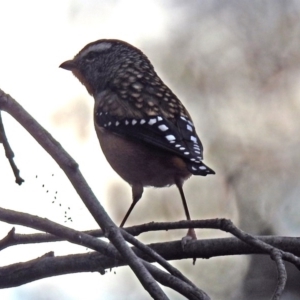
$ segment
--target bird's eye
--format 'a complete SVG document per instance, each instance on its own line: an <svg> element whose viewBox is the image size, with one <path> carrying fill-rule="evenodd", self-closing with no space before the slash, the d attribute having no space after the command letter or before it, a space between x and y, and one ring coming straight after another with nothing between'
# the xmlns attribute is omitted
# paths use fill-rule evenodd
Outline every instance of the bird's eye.
<svg viewBox="0 0 300 300"><path fill-rule="evenodd" d="M88 53L85 57L85 59L87 62L91 62L95 60L95 59L98 55L98 53L94 51L92 51Z"/></svg>

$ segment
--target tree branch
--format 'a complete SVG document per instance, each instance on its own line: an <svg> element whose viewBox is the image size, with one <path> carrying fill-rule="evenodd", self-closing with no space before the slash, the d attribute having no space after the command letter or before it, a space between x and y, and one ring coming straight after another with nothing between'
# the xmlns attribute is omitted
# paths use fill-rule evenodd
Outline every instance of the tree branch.
<svg viewBox="0 0 300 300"><path fill-rule="evenodd" d="M279 300L282 295L286 284L287 278L287 274L286 269L284 263L282 259L282 254L280 250L274 250L271 256L272 258L276 263L277 270L278 276L277 285L275 291L273 295L272 300Z"/></svg>
<svg viewBox="0 0 300 300"><path fill-rule="evenodd" d="M126 243L120 232L119 228L115 225L107 214L102 206L95 196L80 172L78 165L73 159L51 135L43 128L11 97L0 90L0 109L5 111L15 118L35 139L50 155L63 170L91 214L113 244L126 260L144 287L154 299L167 299L167 297L140 260L136 256L129 246Z"/></svg>
<svg viewBox="0 0 300 300"><path fill-rule="evenodd" d="M207 295L199 289L179 272L167 263L165 259L176 259L200 257L205 258L221 255L253 253L268 253L264 247L257 246L257 237L250 237L250 241L254 241L255 247L250 242L250 246L236 239L219 239L196 241L188 244L183 251L181 241L161 244L154 244L147 246L143 245L124 230L121 231L128 241L138 247L132 249L138 256L151 262L157 261L172 274L168 274L164 272L158 274L143 261L142 262L152 274L156 274L160 283L168 282L172 279L168 276L173 275L172 284L181 283L174 289L181 293L189 291L195 294ZM126 264L120 255L116 252L112 246L102 241L88 235L55 223L51 221L27 214L0 208L0 220L10 223L17 224L45 231L59 236L71 242L105 253L105 262L111 261L107 268L119 266ZM51 268L45 272L41 271L45 262L49 260L49 256L20 264L16 264L0 268L0 286L7 287L21 283L22 284L34 280L50 276L53 276L51 272ZM294 254L283 251L299 251L300 241L294 238L259 237L259 242L263 245L267 244L268 248L272 249L272 257L276 262L278 273L278 284L273 298L278 300L285 286L286 278L286 273L281 257L290 256ZM185 221L177 222L177 227L184 228L201 226L206 228L209 223L211 227L223 227L226 222L225 229L229 226L234 228L233 224L227 224L226 220L218 219L213 220L191 221ZM58 271L62 262L60 259L55 269L57 275L68 273L65 265L61 271ZM91 270L104 273L104 269L101 265ZM9 239L15 234L12 229L5 239ZM171 227L174 228L174 224L166 223L165 228ZM85 268L76 270L75 272L84 272ZM30 271L34 267L33 271L34 275L30 276ZM154 222L145 227L147 227L156 225ZM27 279L19 279L20 274ZM229 248L235 251L231 253L228 253ZM23 273L29 270L26 276ZM275 247L282 248L278 251ZM69 272L74 272L72 267ZM290 249L292 243L294 249ZM50 264L56 264L53 260ZM237 242L241 243L238 245L234 244ZM219 242L219 247L215 247ZM162 274L167 274L164 278ZM244 252L240 251L244 248Z"/></svg>
<svg viewBox="0 0 300 300"><path fill-rule="evenodd" d="M7 139L2 119L1 110L0 113L0 143L2 143L5 150L5 154L10 164L16 179L15 182L20 185L24 182L24 179L21 178L19 174L20 174L20 172L15 163L13 157L14 159L14 153L11 148Z"/></svg>
<svg viewBox="0 0 300 300"><path fill-rule="evenodd" d="M67 227L37 216L33 216L29 214L17 212L11 210L0 208L0 220L12 224L16 224L51 233L71 242L100 252L113 259L114 264L118 264L118 261L123 260L122 258L112 245L81 232L79 232ZM170 265L160 256L148 247L136 240L122 229L122 234L125 235L127 240L136 245L145 252L144 257L146 253L153 258L153 262L157 261L159 263L184 283L189 285L191 289L193 289L195 293L205 293L197 288L193 283L183 276L180 272ZM14 230L11 230L3 240L13 240ZM30 260L28 268L33 264ZM11 272L6 275L10 276ZM146 267L148 271L148 265Z"/></svg>
<svg viewBox="0 0 300 300"><path fill-rule="evenodd" d="M4 110L10 114L22 125L53 158L64 171L88 209L107 237L116 248L85 233L76 231L48 220L22 213L6 210L0 208L0 220L13 224L18 224L47 232L76 244L83 245L99 252L107 261L108 257L113 260L113 267L117 262L121 265L128 264L132 269L150 295L155 299L167 299L167 297L154 279L176 290L190 299L210 299L207 295L167 262L170 252L160 255L160 249L155 249L155 245L147 246L141 243L127 232L117 227L112 221L98 201L80 172L77 164L51 135L45 130L13 99L0 90L0 110ZM251 252L268 253L276 263L278 274L278 280L273 299L280 299L286 283L286 271L283 260L291 262L300 270L300 259L292 253L269 242L265 242L263 238L250 235L237 228L229 219L212 219L211 220L189 221L183 221L172 223L151 223L126 229L135 235L152 230L166 230L184 228L204 228L217 229L229 232L242 241L242 245L250 247ZM35 269L35 275L29 276L24 280L35 280L47 275L40 269L47 260L55 259L52 253L24 264L16 264L0 268L0 283L8 286L22 281L19 276L23 277L27 270ZM17 236L13 228L0 243L0 249L23 242L28 243L38 239L45 241L57 239L52 236L38 235L32 236ZM16 177L16 182L21 184L23 180L19 175L19 171L13 161L13 153L7 141L0 113L0 140L4 145L6 153ZM199 241L194 241L187 244L183 251L181 243L179 248L172 244L173 249L183 257L187 257L187 252L192 259L197 257L198 246ZM170 274L160 270L148 263L145 259L152 262L156 261L162 265ZM98 264L96 270L103 274L105 270ZM205 257L212 257L213 250L209 249ZM137 247L133 248L126 244L125 239ZM222 243L222 250L228 251L229 247L225 249ZM50 270L47 276L53 276ZM101 230L95 233L101 235ZM244 246L239 246L239 251ZM5 282L5 276L9 278ZM213 243L217 242L216 238ZM65 268L62 272L66 272Z"/></svg>
<svg viewBox="0 0 300 300"><path fill-rule="evenodd" d="M27 262L14 264L0 268L0 288L4 288L16 286L40 279L53 276L81 272L98 272L104 270L110 270L111 268L123 266L127 264L122 257L118 260L111 256L110 257L96 252L53 257L43 257ZM254 248L235 238L222 238L218 239L208 239L195 241L193 249L188 249L182 250L181 241L177 241L162 243L158 243L147 245L161 256L168 260L176 260L186 258L209 258L230 255L266 254L264 251ZM262 240L275 246L291 252L291 248L300 253L300 241L295 241L296 239L290 238L262 237ZM150 257L137 248L133 247L133 251L141 258L149 262L154 262L154 259ZM22 276L19 275L22 271Z"/></svg>

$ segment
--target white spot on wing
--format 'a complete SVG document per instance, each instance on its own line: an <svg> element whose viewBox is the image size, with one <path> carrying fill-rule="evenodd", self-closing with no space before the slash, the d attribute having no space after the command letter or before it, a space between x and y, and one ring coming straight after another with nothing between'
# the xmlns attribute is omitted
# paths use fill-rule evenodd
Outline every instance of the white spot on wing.
<svg viewBox="0 0 300 300"><path fill-rule="evenodd" d="M204 170L207 168L204 166L200 166L199 169Z"/></svg>
<svg viewBox="0 0 300 300"><path fill-rule="evenodd" d="M158 127L161 131L165 131L169 129L166 125L162 124L163 125L159 125Z"/></svg>
<svg viewBox="0 0 300 300"><path fill-rule="evenodd" d="M134 118L132 121L132 125L135 125L137 122Z"/></svg>
<svg viewBox="0 0 300 300"><path fill-rule="evenodd" d="M155 118L153 118L149 120L148 123L150 125L152 125L156 123L157 121L157 119Z"/></svg>
<svg viewBox="0 0 300 300"><path fill-rule="evenodd" d="M141 119L140 122L141 125L147 122L146 121L145 119Z"/></svg>
<svg viewBox="0 0 300 300"><path fill-rule="evenodd" d="M118 126L120 124L119 121L116 121L115 126Z"/></svg>
<svg viewBox="0 0 300 300"><path fill-rule="evenodd" d="M191 131L192 133L193 130L191 126L189 125L187 125L187 130Z"/></svg>
<svg viewBox="0 0 300 300"><path fill-rule="evenodd" d="M197 138L195 136L191 136L190 138L192 142L196 143L197 142ZM195 146L194 145L194 147L195 147Z"/></svg>
<svg viewBox="0 0 300 300"><path fill-rule="evenodd" d="M128 125L129 123L129 121L127 120L125 120L125 125Z"/></svg>
<svg viewBox="0 0 300 300"><path fill-rule="evenodd" d="M165 137L168 141L172 141L176 139L174 135L168 135Z"/></svg>
<svg viewBox="0 0 300 300"><path fill-rule="evenodd" d="M163 120L162 117L158 116L157 119L158 121L162 121Z"/></svg>

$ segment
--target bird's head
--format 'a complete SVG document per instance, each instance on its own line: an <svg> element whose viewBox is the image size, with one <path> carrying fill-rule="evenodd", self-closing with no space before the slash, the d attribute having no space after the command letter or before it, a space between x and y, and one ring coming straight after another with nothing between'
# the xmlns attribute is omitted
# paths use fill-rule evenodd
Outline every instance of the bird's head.
<svg viewBox="0 0 300 300"><path fill-rule="evenodd" d="M60 65L60 68L72 71L73 73L87 89L90 94L94 96L109 87L113 89L114 86L118 87L123 79L127 77L129 82L131 74L135 77L141 75L146 71L154 70L148 59L140 50L125 42L119 40L103 39L91 43L87 45L71 60L67 60Z"/></svg>

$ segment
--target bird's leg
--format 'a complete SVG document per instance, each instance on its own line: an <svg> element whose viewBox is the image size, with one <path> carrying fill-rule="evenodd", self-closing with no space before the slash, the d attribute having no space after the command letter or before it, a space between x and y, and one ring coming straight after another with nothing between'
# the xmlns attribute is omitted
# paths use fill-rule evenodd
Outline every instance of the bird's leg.
<svg viewBox="0 0 300 300"><path fill-rule="evenodd" d="M121 229L123 227L133 209L142 196L143 192L143 186L140 184L133 184L132 187L132 199L133 201L128 210L120 225Z"/></svg>
<svg viewBox="0 0 300 300"><path fill-rule="evenodd" d="M180 193L182 201L186 216L187 220L191 220L187 204L183 190L182 185L183 187L183 180L176 180L176 184ZM197 237L194 228L189 228L187 233L185 237L182 238L181 243L183 251L184 251L185 247L189 241L193 240L197 240ZM194 257L193 260L193 265L195 265L196 261L196 257Z"/></svg>
<svg viewBox="0 0 300 300"><path fill-rule="evenodd" d="M176 180L176 185L180 193L183 205L187 220L191 220L190 215L187 204L185 196L183 190L182 185L183 187L183 181L179 179L180 180ZM196 240L197 238L194 228L189 228L187 233L186 237L190 237L192 239Z"/></svg>

